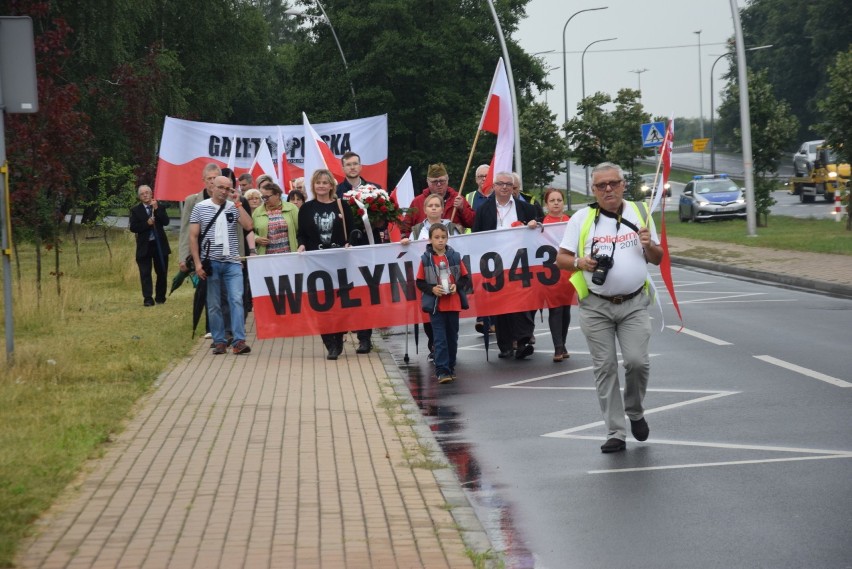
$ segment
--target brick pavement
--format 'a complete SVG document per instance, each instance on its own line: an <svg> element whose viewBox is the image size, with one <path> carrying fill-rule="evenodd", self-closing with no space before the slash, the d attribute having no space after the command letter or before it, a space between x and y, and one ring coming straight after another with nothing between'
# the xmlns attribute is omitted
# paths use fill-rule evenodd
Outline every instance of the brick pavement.
<svg viewBox="0 0 852 569"><path fill-rule="evenodd" d="M252 319L248 320L252 354L212 356L208 341L200 341L190 356L159 377L155 391L139 405L138 411L102 458L91 463L77 482L36 527L37 536L23 547L17 563L23 568L318 568L443 568L472 567L463 537L475 552L491 547L450 470L412 468L409 461L422 459L422 444L437 446L425 430L417 430L419 414L409 417L400 406L411 399L389 354L378 352L356 356L351 341L339 361L328 361L319 337L254 341ZM430 458L443 461L439 452Z"/></svg>

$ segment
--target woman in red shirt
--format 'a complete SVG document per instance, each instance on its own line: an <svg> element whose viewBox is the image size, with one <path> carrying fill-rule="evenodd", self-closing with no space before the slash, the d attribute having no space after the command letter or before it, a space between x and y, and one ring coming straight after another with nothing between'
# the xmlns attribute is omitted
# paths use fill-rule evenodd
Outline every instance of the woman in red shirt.
<svg viewBox="0 0 852 569"><path fill-rule="evenodd" d="M554 346L553 362L560 362L570 357L566 348L567 333L570 323L570 305L548 308L548 322ZM545 191L543 198L547 212L542 223L555 223L568 221L570 217L564 213L564 198L562 193L559 189L549 188Z"/></svg>

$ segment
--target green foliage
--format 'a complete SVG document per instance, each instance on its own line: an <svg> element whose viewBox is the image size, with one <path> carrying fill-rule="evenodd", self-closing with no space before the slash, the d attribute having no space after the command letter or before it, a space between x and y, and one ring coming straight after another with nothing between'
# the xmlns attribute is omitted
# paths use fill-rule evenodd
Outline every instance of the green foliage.
<svg viewBox="0 0 852 569"><path fill-rule="evenodd" d="M80 201L80 205L87 210L86 225L90 227L99 227L104 225L105 217L114 209L128 210L136 202L136 190L134 182L135 178L132 166L119 164L112 157L103 157L99 162L99 168L98 173L88 178L87 183L89 190L88 196Z"/></svg>
<svg viewBox="0 0 852 569"><path fill-rule="evenodd" d="M578 105L578 112L576 117L566 122L565 128L572 146L572 155L578 164L586 166L594 166L606 160L618 164L627 172L635 172L634 161L636 157L650 155L652 151L642 147L641 132L641 124L650 122L651 118L639 101L639 92L632 89L621 89L613 101L609 95L599 92L582 100ZM615 103L613 111L607 111L604 107L610 103Z"/></svg>
<svg viewBox="0 0 852 569"><path fill-rule="evenodd" d="M829 69L828 94L819 102L818 107L822 115L822 121L816 128L823 134L828 142L846 163L852 163L852 46L845 52L838 54L833 65Z"/></svg>
<svg viewBox="0 0 852 569"><path fill-rule="evenodd" d="M797 119L792 115L788 104L774 96L766 71L753 72L748 70L749 108L752 139L752 149L754 172L757 177L755 184L755 200L756 212L765 224L768 219L769 209L775 203L770 192L775 189L775 184L771 179L778 170L779 161L784 149L794 143L798 125ZM725 120L736 125L740 125L739 102L740 91L738 83L729 83L724 92L720 115ZM737 151L741 151L742 145L740 126L733 129Z"/></svg>
<svg viewBox="0 0 852 569"><path fill-rule="evenodd" d="M533 103L523 111L519 118L521 143L522 147L523 181L525 187L545 187L550 183L555 175L564 171L565 141L560 135L555 123L555 114L551 113L548 106L542 103Z"/></svg>

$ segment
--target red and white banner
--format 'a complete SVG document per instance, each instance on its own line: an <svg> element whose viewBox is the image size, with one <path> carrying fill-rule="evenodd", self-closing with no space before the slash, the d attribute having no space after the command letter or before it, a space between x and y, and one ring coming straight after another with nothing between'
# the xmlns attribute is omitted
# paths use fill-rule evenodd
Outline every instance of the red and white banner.
<svg viewBox="0 0 852 569"><path fill-rule="evenodd" d="M427 241L415 241L406 246L396 243L308 252L250 257L247 262L258 338L293 337L371 328L386 327L428 321L428 316L421 311L421 294L415 284L415 278ZM545 224L543 230L524 227L455 236L450 238L450 246L462 256L472 276L472 293L468 294L470 308L461 317L496 315L577 303L575 292L569 281L570 273L558 269L555 263L559 245L565 232L565 223Z"/></svg>
<svg viewBox="0 0 852 569"><path fill-rule="evenodd" d="M276 164L286 152L287 169L290 179L302 176L305 153L304 124L288 126L251 126L196 122L166 117L162 136L154 194L158 200L183 201L188 195L198 192L203 187L202 172L205 165L212 162L224 167L233 153L235 162L233 169L237 176L249 170L260 150L262 141L267 141ZM316 124L312 126L338 159L345 152L350 150L360 154L363 166L362 176L386 187L388 146L387 114L355 120ZM277 142L280 127L283 149Z"/></svg>
<svg viewBox="0 0 852 569"><path fill-rule="evenodd" d="M494 177L498 172L512 172L514 143L514 124L512 108L511 88L508 79L503 60L500 57L497 66L478 130L483 130L497 135L496 147L483 188L486 189L492 186Z"/></svg>

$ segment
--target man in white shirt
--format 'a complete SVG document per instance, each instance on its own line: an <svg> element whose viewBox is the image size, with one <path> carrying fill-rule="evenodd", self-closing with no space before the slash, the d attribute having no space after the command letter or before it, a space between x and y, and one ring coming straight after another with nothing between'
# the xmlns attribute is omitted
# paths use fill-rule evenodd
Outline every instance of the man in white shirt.
<svg viewBox="0 0 852 569"><path fill-rule="evenodd" d="M607 440L601 449L604 454L626 450L626 428L625 413L630 420L632 435L639 441L648 440L649 428L644 416L643 401L649 379L650 361L648 349L651 331L647 308L649 304L647 263L658 265L664 256L652 220L646 227L647 208L623 199L625 187L624 172L616 164L604 162L592 170L592 187L595 193L596 203L577 212L568 222L557 258L557 264L561 269L575 271L571 279L578 293L581 330L586 337L592 359L597 393L607 431ZM623 399L620 390L616 341L621 350L625 371L625 385Z"/></svg>

